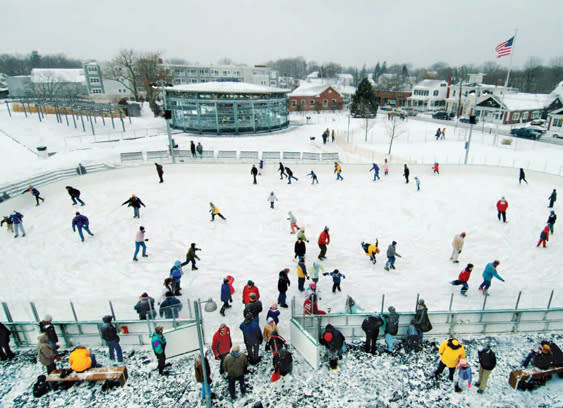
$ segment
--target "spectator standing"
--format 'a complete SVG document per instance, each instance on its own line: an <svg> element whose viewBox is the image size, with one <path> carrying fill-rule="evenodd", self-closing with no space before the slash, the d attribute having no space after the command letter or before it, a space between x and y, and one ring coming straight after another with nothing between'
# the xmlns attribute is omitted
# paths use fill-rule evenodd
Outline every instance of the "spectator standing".
<svg viewBox="0 0 563 408"><path fill-rule="evenodd" d="M121 347L119 343L120 339L117 333L116 327L111 323L113 316L107 315L103 317L103 324L100 329L103 341L104 339L108 347L109 351L110 360L115 361L117 354L117 362L123 362L123 356Z"/></svg>
<svg viewBox="0 0 563 408"><path fill-rule="evenodd" d="M200 158L201 160L203 156L203 148L201 143L199 141L196 147L196 149Z"/></svg>
<svg viewBox="0 0 563 408"><path fill-rule="evenodd" d="M51 373L52 371L56 369L56 365L55 361L57 356L56 350L48 341L48 337L46 333L39 336L39 342L37 347L38 351L38 358L42 365L46 367L47 374Z"/></svg>
<svg viewBox="0 0 563 408"><path fill-rule="evenodd" d="M396 311L395 307L389 305L388 310L388 314L384 315L385 325L385 331L384 329L385 336L385 340L387 347L387 351L390 353L394 351L394 341L398 331L399 323L399 315Z"/></svg>
<svg viewBox="0 0 563 408"><path fill-rule="evenodd" d="M166 361L165 349L166 347L166 339L163 333L163 326L156 326L153 334L151 340L151 345L157 359L158 363L158 371L160 375L167 375L169 374L163 370L167 366Z"/></svg>
<svg viewBox="0 0 563 408"><path fill-rule="evenodd" d="M154 298L150 297L145 291L140 297L138 302L134 307L139 316L140 321L141 320L154 319L156 316L156 312L154 304L155 304Z"/></svg>
<svg viewBox="0 0 563 408"><path fill-rule="evenodd" d="M244 377L248 365L248 361L246 355L240 353L240 349L238 345L234 345L231 352L224 358L223 365L223 370L228 373L229 391L232 400L236 398L235 387L237 381L239 384L242 396L246 393L245 381Z"/></svg>
<svg viewBox="0 0 563 408"><path fill-rule="evenodd" d="M242 294L242 301L244 305L246 305L251 302L250 301L250 294L254 293L256 296L256 300L260 300L260 294L259 290L252 280L248 280L246 285L244 286Z"/></svg>
<svg viewBox="0 0 563 408"><path fill-rule="evenodd" d="M432 326L428 316L428 310L423 299L418 299L415 315L411 323L415 326L418 334L420 343L422 344L424 338L422 334L431 330L432 330Z"/></svg>
<svg viewBox="0 0 563 408"><path fill-rule="evenodd" d="M366 353L376 354L377 346L377 338L379 334L380 327L383 326L384 322L382 318L377 314L375 313L363 320L362 326L361 326L366 335L365 350Z"/></svg>
<svg viewBox="0 0 563 408"><path fill-rule="evenodd" d="M441 343L439 349L440 359L439 364L434 374L435 377L438 377L447 366L449 370L449 377L450 381L453 381L455 370L461 359L465 359L466 356L464 346L455 338L449 338Z"/></svg>
<svg viewBox="0 0 563 408"><path fill-rule="evenodd" d="M485 391L489 376L492 371L496 365L496 358L495 354L488 345L482 349L478 351L480 367L479 374L479 379L475 384L478 388L477 392L481 394Z"/></svg>
<svg viewBox="0 0 563 408"><path fill-rule="evenodd" d="M281 306L279 307L287 308L288 306L286 302L286 294L288 289L290 285L290 280L288 276L289 272L289 268L285 268L279 272L278 287L279 294L277 303Z"/></svg>
<svg viewBox="0 0 563 408"><path fill-rule="evenodd" d="M212 383L210 366L208 359L208 350L204 350L204 359L206 378L207 381L205 383L204 378L203 366L201 358L201 353L197 353L194 362L194 368L196 380L199 383L201 383L201 398L204 399L209 395L210 398L213 395L211 391L211 383Z"/></svg>
<svg viewBox="0 0 563 408"><path fill-rule="evenodd" d="M225 313L224 313L226 309L231 307L230 303L232 302L232 297L230 289L229 280L228 278L224 278L223 285L222 283L221 289L221 293L220 298L223 303L223 304L220 310L220 314L225 317Z"/></svg>
<svg viewBox="0 0 563 408"><path fill-rule="evenodd" d="M223 363L224 359L230 351L232 346L232 342L229 327L222 323L216 333L214 334L212 342L212 350L216 360L220 360L220 374L224 373L223 372Z"/></svg>
<svg viewBox="0 0 563 408"><path fill-rule="evenodd" d="M177 319L179 316L179 312L182 310L183 306L180 300L175 297L172 292L168 292L165 294L166 298L160 305L159 314L161 318L163 317L166 319Z"/></svg>
<svg viewBox="0 0 563 408"><path fill-rule="evenodd" d="M11 359L16 355L12 351L9 346L10 338L11 331L4 325L0 321L0 360L5 361L3 360Z"/></svg>

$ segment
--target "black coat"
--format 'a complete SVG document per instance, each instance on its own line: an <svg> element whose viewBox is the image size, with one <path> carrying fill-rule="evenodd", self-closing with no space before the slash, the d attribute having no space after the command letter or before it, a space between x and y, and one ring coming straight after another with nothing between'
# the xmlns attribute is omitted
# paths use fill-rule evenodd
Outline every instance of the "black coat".
<svg viewBox="0 0 563 408"><path fill-rule="evenodd" d="M274 369L278 369L282 376L289 374L292 370L292 364L293 360L292 355L289 351L284 348L280 350L280 352L275 355L273 359Z"/></svg>
<svg viewBox="0 0 563 408"><path fill-rule="evenodd" d="M104 323L101 327L101 334L103 339L107 341L119 342L119 337L117 334L117 330L115 326L110 323Z"/></svg>
<svg viewBox="0 0 563 408"><path fill-rule="evenodd" d="M71 197L79 197L80 195L80 191L77 189L70 187L66 189L68 190L67 191Z"/></svg>
<svg viewBox="0 0 563 408"><path fill-rule="evenodd" d="M392 335L396 335L398 331L399 323L399 315L396 313L390 313L390 314L386 316L386 325L385 330L384 332Z"/></svg>
<svg viewBox="0 0 563 408"><path fill-rule="evenodd" d="M327 324L325 329L321 336L319 343L327 347L330 351L334 352L338 352L342 347L344 343L345 339L341 332L339 331L330 324ZM323 338L327 332L333 335L331 341L327 341Z"/></svg>
<svg viewBox="0 0 563 408"><path fill-rule="evenodd" d="M56 344L58 341L58 337L55 330L54 326L50 323L43 321L42 320L39 324L40 332L42 333L46 333L49 341Z"/></svg>
<svg viewBox="0 0 563 408"><path fill-rule="evenodd" d="M245 307L243 313L243 317L246 319L251 319L251 320L258 316L260 312L262 312L263 308L262 306L262 302L258 300L257 300L253 302L249 302Z"/></svg>
<svg viewBox="0 0 563 408"><path fill-rule="evenodd" d="M557 217L555 214L550 214L550 216L548 218L547 223L550 224L555 224Z"/></svg>
<svg viewBox="0 0 563 408"><path fill-rule="evenodd" d="M365 319L364 320L362 324L362 329L366 334L368 336L373 336L377 337L379 333L380 328L384 323L382 318L378 316L370 316Z"/></svg>
<svg viewBox="0 0 563 408"><path fill-rule="evenodd" d="M552 359L552 365L556 367L563 367L563 353L561 349L554 343L549 341L543 341L541 342L542 346L545 344L549 345L551 349Z"/></svg>
<svg viewBox="0 0 563 408"><path fill-rule="evenodd" d="M282 350L286 343L285 339L277 334L274 335L272 332L272 335L268 341L266 345L266 351L270 350L273 352L279 353Z"/></svg>
<svg viewBox="0 0 563 408"><path fill-rule="evenodd" d="M285 166L285 171L288 176L292 176L293 174L292 170L290 168L286 167Z"/></svg>
<svg viewBox="0 0 563 408"><path fill-rule="evenodd" d="M419 329L425 332L432 330L432 326L428 316L427 310L426 306L416 310L416 313L414 318L413 319L413 323L417 329Z"/></svg>
<svg viewBox="0 0 563 408"><path fill-rule="evenodd" d="M404 170L404 176L407 177L409 176L410 172L409 168L407 167L405 167Z"/></svg>
<svg viewBox="0 0 563 408"><path fill-rule="evenodd" d="M145 204L137 197L133 198L130 198L123 203L121 204L123 205L128 204L128 207L140 208L142 205L144 208Z"/></svg>
<svg viewBox="0 0 563 408"><path fill-rule="evenodd" d="M304 241L298 242L300 241L296 241L294 247L294 249L296 256L305 256L306 252L306 246Z"/></svg>
<svg viewBox="0 0 563 408"><path fill-rule="evenodd" d="M167 297L160 305L159 313L160 317L163 317L167 319L175 318L179 318L179 313L183 306L180 300L174 297Z"/></svg>
<svg viewBox="0 0 563 408"><path fill-rule="evenodd" d="M10 336L11 332L10 331L6 326L1 323L0 324L0 346L5 348L8 344L10 340Z"/></svg>
<svg viewBox="0 0 563 408"><path fill-rule="evenodd" d="M287 275L282 271L279 272L278 287L278 291L282 293L283 293L287 292L288 288L290 285L290 281Z"/></svg>
<svg viewBox="0 0 563 408"><path fill-rule="evenodd" d="M258 174L258 170L254 165L251 170L251 174L254 176L256 176Z"/></svg>
<svg viewBox="0 0 563 408"><path fill-rule="evenodd" d="M155 304L154 298L150 297L144 300L144 298L138 301L134 308L138 312L140 320L146 320L148 317L152 319L156 318L156 312L154 306L154 302Z"/></svg>
<svg viewBox="0 0 563 408"><path fill-rule="evenodd" d="M488 370L492 370L495 368L496 364L496 358L495 354L490 348L486 347L478 352L479 357L479 361L482 368Z"/></svg>

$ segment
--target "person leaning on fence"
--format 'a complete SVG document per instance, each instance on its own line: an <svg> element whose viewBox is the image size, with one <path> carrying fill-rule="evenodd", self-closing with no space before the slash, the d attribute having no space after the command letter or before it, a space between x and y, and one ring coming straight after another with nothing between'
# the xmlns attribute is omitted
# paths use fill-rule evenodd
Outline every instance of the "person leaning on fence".
<svg viewBox="0 0 563 408"><path fill-rule="evenodd" d="M57 355L56 357L57 361L60 361L57 350L60 347L57 345L58 341L58 337L55 328L52 324L53 317L48 313L39 323L39 328L41 333L45 333L47 336L47 340L54 350Z"/></svg>
<svg viewBox="0 0 563 408"><path fill-rule="evenodd" d="M179 317L179 313L182 309L183 305L182 305L181 301L175 298L172 292L165 293L166 299L161 303L159 311L159 315L162 319L163 316L166 319L176 319Z"/></svg>
<svg viewBox="0 0 563 408"><path fill-rule="evenodd" d="M102 339L105 340L109 350L109 354L110 360L115 361L117 356L117 362L123 362L123 355L121 347L119 343L121 338L118 336L116 327L111 323L113 316L107 315L102 318L104 323L100 328Z"/></svg>
<svg viewBox="0 0 563 408"><path fill-rule="evenodd" d="M417 303L416 312L414 317L412 323L416 328L419 335L419 340L422 345L424 338L423 333L427 332L432 330L432 326L428 316L428 310L423 299L419 299Z"/></svg>
<svg viewBox="0 0 563 408"><path fill-rule="evenodd" d="M377 346L377 338L379 334L380 327L383 326L384 322L382 318L376 313L375 313L363 320L361 328L365 332L366 336L366 340L364 350L367 353L376 354Z"/></svg>
<svg viewBox="0 0 563 408"><path fill-rule="evenodd" d="M140 321L141 320L154 319L156 316L155 303L154 298L150 297L145 291L140 297L138 302L134 307L139 316Z"/></svg>
<svg viewBox="0 0 563 408"><path fill-rule="evenodd" d="M389 314L384 314L385 327L384 331L385 337L385 341L387 345L386 351L390 353L394 352L394 346L395 336L397 335L399 326L399 315L396 311L395 307L389 305L388 310Z"/></svg>

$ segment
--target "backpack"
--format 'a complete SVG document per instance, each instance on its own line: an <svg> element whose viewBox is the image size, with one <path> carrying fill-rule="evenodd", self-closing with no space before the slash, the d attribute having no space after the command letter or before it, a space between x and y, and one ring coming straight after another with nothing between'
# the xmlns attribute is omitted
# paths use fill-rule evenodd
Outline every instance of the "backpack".
<svg viewBox="0 0 563 408"><path fill-rule="evenodd" d="M37 398L39 398L44 395L48 392L50 391L49 385L47 384L45 375L42 375L38 376L37 381L33 386L33 396Z"/></svg>

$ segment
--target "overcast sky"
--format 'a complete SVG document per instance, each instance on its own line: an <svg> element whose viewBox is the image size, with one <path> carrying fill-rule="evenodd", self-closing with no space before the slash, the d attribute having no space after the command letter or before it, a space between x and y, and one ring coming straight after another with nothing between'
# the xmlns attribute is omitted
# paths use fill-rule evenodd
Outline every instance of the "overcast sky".
<svg viewBox="0 0 563 408"><path fill-rule="evenodd" d="M40 54L65 53L71 58L109 60L122 48L161 51L166 58L177 57L200 63L214 63L226 56L235 62L257 64L280 58L302 56L308 61L326 62L332 61L347 65L374 65L379 61L394 63L411 63L415 66L426 66L439 61L454 65L469 63L477 64L495 60L495 46L511 37L515 29L519 29L514 52L513 66L521 66L532 56L539 57L547 64L552 58L563 56L563 0L474 0L470 1L446 0L299 0L272 1L266 0L134 0L38 0L34 1L0 0L0 53L27 53L37 49ZM497 61L508 66L509 56Z"/></svg>

